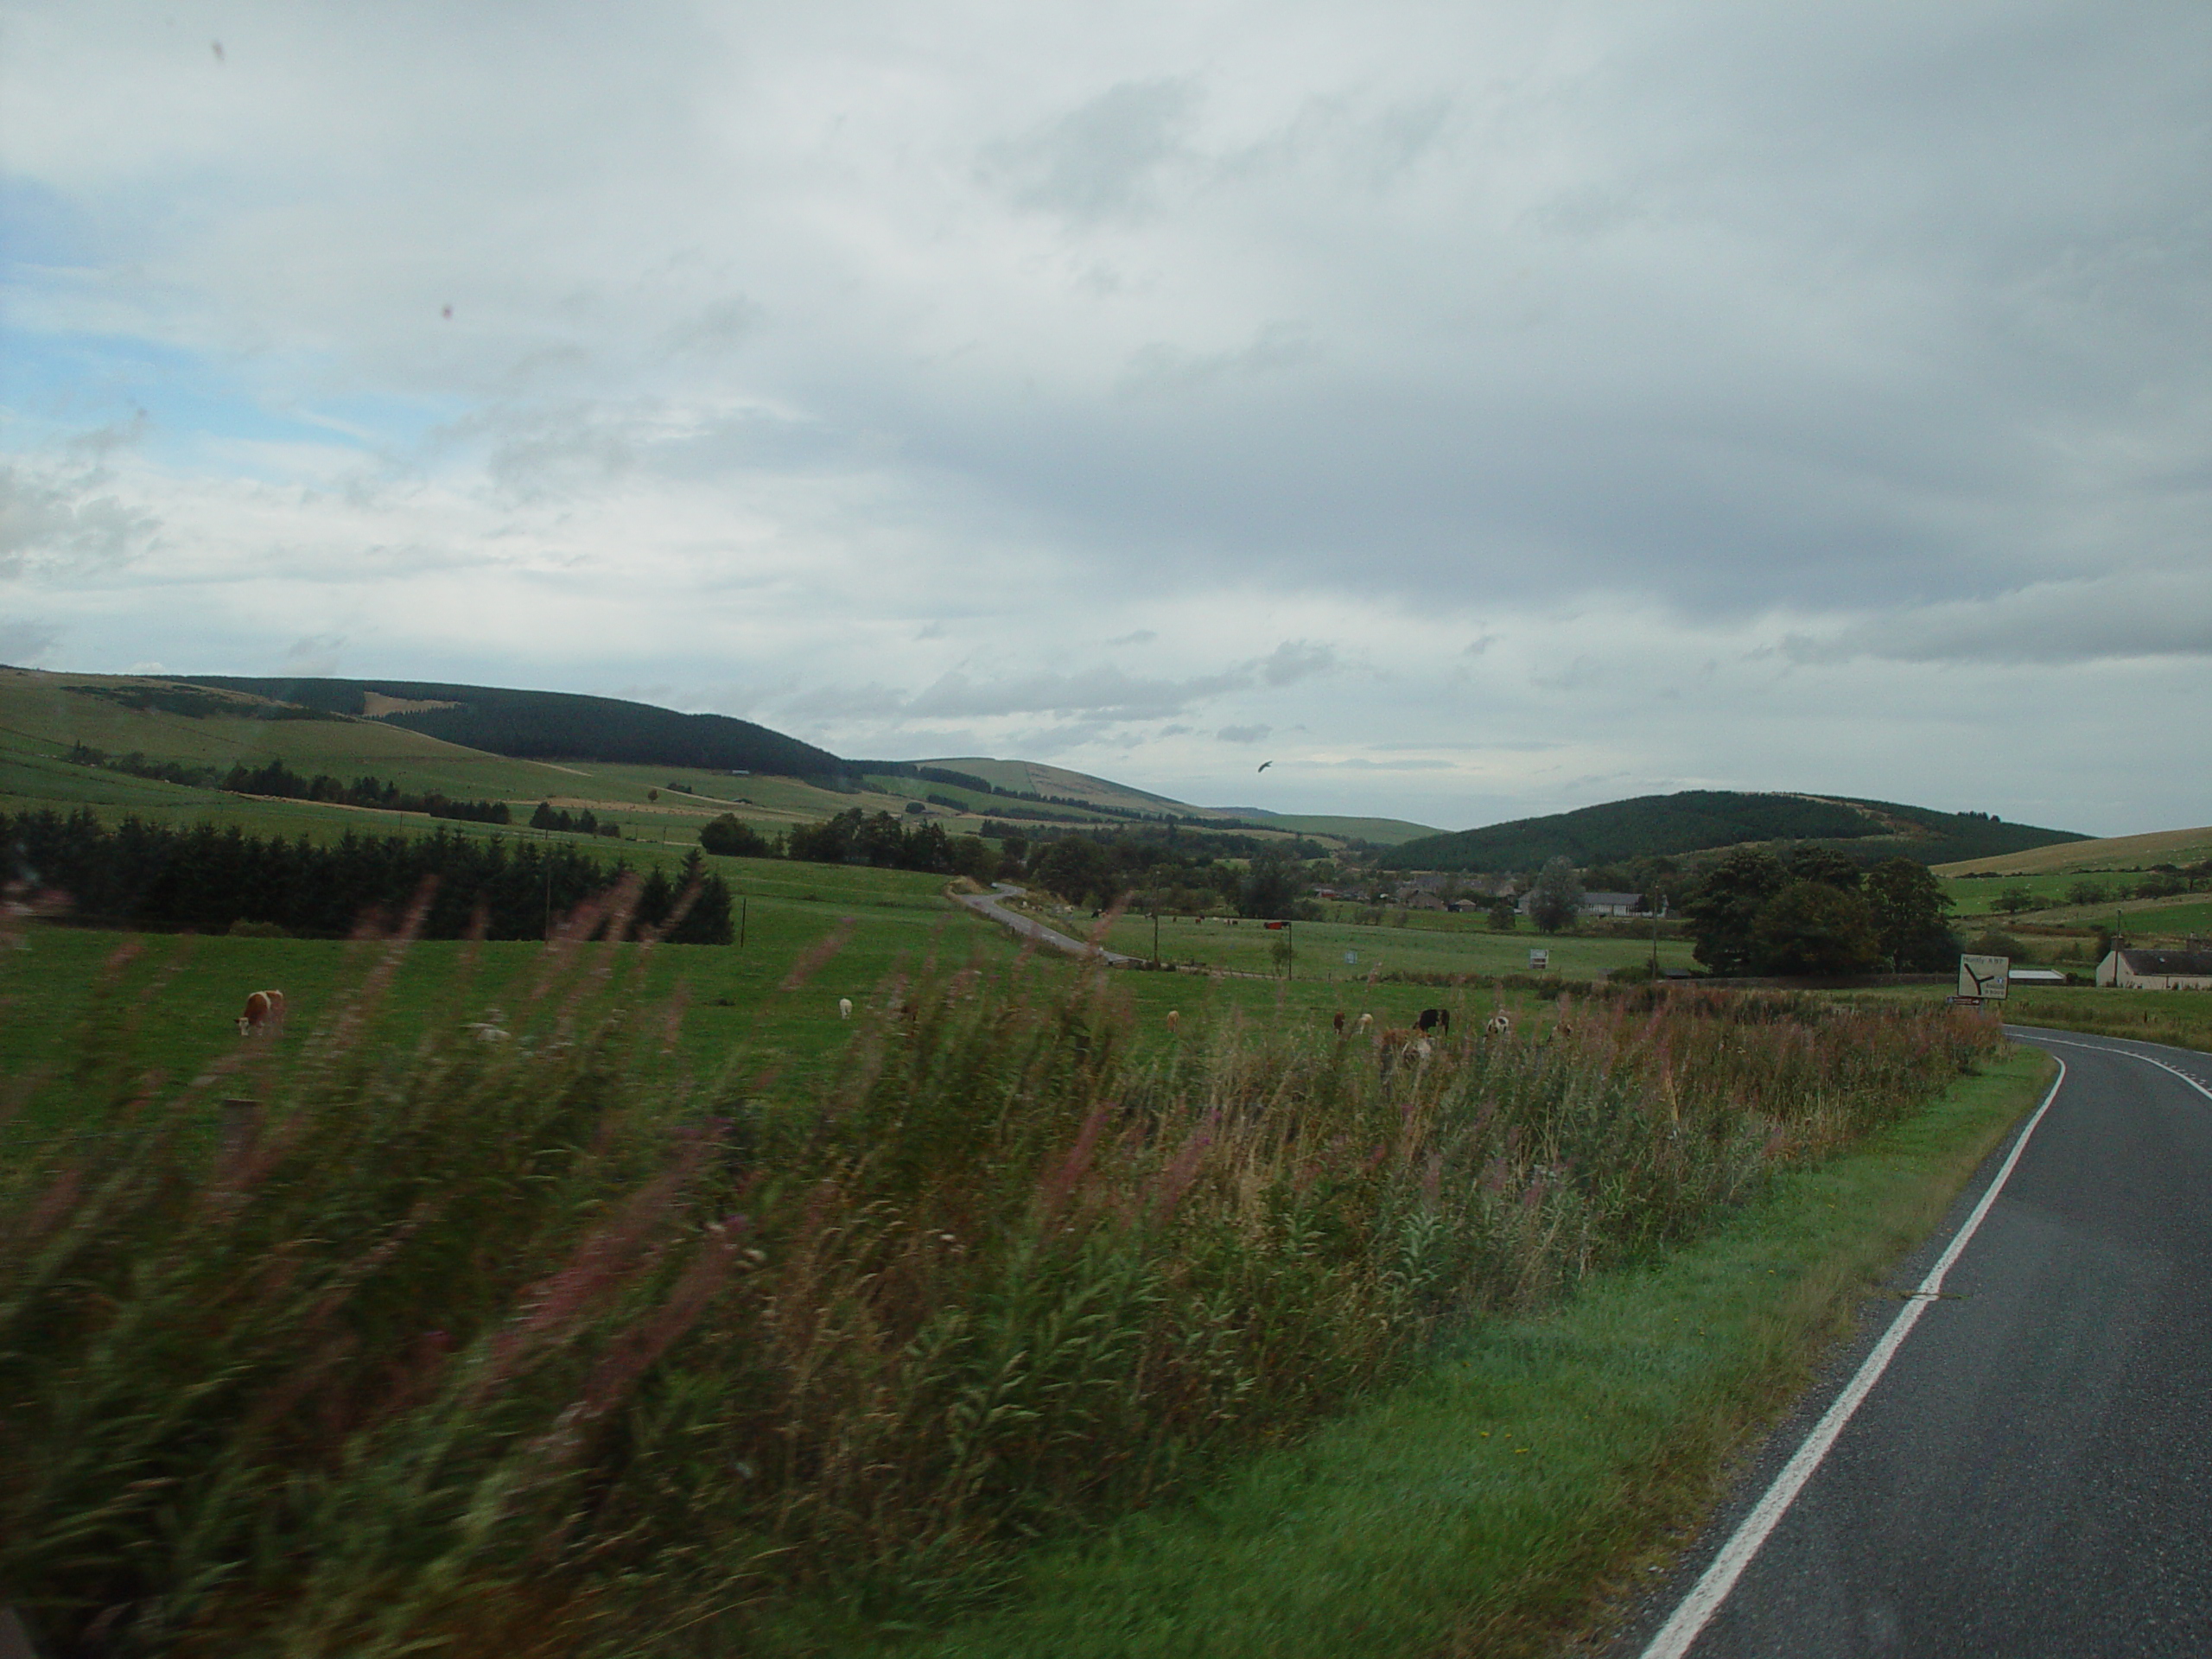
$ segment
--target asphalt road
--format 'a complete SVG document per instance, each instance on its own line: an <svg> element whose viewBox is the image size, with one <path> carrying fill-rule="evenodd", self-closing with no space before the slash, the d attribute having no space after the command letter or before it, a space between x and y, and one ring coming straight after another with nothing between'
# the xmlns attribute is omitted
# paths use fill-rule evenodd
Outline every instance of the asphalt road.
<svg viewBox="0 0 2212 1659"><path fill-rule="evenodd" d="M1768 1446L1731 1505L1612 1652L1660 1659L1809 1659L1860 1655L2087 1659L2105 1656L2212 1656L2212 1055L2073 1033L2012 1030L2064 1061L2067 1077L2026 1139L1995 1154L1916 1262L1907 1263L1859 1345ZM1932 1296L1911 1297L2001 1174L2003 1182ZM1714 1606L1714 1591L1764 1520L1771 1525ZM1917 1319L1897 1341L1888 1327L1915 1300ZM1886 1367L1865 1388L1866 1360L1887 1351Z"/></svg>
<svg viewBox="0 0 2212 1659"><path fill-rule="evenodd" d="M1001 898L1022 895L1024 888L1001 882L995 884L992 895L956 894L957 902L1007 927L1017 934L1058 950L1078 957L1095 953L1103 957L1109 964L1121 965L1139 960L1067 936L1030 916L1008 908L998 901Z"/></svg>

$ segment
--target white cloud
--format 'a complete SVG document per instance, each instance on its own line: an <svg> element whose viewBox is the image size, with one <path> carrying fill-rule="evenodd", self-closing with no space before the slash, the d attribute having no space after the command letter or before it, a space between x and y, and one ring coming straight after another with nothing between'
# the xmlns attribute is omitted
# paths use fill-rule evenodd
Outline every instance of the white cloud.
<svg viewBox="0 0 2212 1659"><path fill-rule="evenodd" d="M2212 272L2199 206L2212 13L2050 9L1373 7L839 8L308 9L248 1L209 18L92 1L17 12L0 75L7 387L0 413L0 600L33 654L82 665L270 669L287 661L588 689L656 684L853 753L1018 746L1198 795L1214 790L1224 731L1270 729L1286 794L1458 823L1572 801L1573 791L1725 780L1934 798L2089 826L2103 812L2155 821L2204 762L2206 721L2180 721L2164 764L2127 768L2139 708L2195 709L2212 609L2198 567L2212 526ZM2034 780L1982 770L2025 709L2050 708Z"/></svg>

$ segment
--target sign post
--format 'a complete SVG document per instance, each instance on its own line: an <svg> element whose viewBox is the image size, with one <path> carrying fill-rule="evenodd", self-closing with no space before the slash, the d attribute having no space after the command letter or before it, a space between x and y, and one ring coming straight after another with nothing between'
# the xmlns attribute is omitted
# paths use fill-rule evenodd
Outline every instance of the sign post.
<svg viewBox="0 0 2212 1659"><path fill-rule="evenodd" d="M1957 1001L1979 1004L1989 1001L2005 1001L2008 994L2009 958L2002 956L1967 955L1960 957Z"/></svg>

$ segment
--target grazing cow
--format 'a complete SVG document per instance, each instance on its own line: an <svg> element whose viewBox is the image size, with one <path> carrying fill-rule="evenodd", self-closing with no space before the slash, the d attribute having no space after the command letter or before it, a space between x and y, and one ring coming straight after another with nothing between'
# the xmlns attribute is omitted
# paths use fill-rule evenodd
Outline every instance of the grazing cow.
<svg viewBox="0 0 2212 1659"><path fill-rule="evenodd" d="M1366 1034L1372 1029L1374 1022L1372 1013L1362 1013L1357 1023L1357 1031L1362 1034Z"/></svg>
<svg viewBox="0 0 2212 1659"><path fill-rule="evenodd" d="M849 1020L852 1016L854 1006L849 997L840 997L837 1006L841 1020Z"/></svg>
<svg viewBox="0 0 2212 1659"><path fill-rule="evenodd" d="M1346 1017L1341 1010L1333 1014L1332 1023L1334 1030L1338 1036L1342 1036L1345 1031Z"/></svg>
<svg viewBox="0 0 2212 1659"><path fill-rule="evenodd" d="M1166 1024L1172 1037L1179 1033L1179 1010L1170 1009L1166 1015Z"/></svg>
<svg viewBox="0 0 2212 1659"><path fill-rule="evenodd" d="M284 996L281 989L251 992L246 999L244 1010L236 1019L238 1035L244 1037L281 1033L284 1019Z"/></svg>
<svg viewBox="0 0 2212 1659"><path fill-rule="evenodd" d="M1417 1028L1425 1033L1434 1031L1448 1036L1450 1027L1450 1015L1448 1010L1441 1008L1428 1008L1421 1011L1416 1020Z"/></svg>
<svg viewBox="0 0 2212 1659"><path fill-rule="evenodd" d="M1487 1033L1494 1037L1503 1037L1510 1034L1512 1023L1507 1013L1501 1010L1493 1014L1486 1023L1484 1028Z"/></svg>
<svg viewBox="0 0 2212 1659"><path fill-rule="evenodd" d="M1433 1051L1431 1043L1416 1031L1396 1027L1384 1027L1372 1039L1381 1071L1386 1077L1402 1060L1419 1062L1430 1058Z"/></svg>

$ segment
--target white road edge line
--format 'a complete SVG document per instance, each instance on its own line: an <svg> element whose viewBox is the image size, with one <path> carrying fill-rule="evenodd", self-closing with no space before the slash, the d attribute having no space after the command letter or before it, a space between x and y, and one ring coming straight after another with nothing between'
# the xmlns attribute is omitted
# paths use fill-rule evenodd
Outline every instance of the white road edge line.
<svg viewBox="0 0 2212 1659"><path fill-rule="evenodd" d="M1876 1383L1911 1330L1941 1291L1942 1281L1969 1243L2011 1174L2030 1139L2066 1080L2065 1062L2054 1057L2060 1072L1973 1211L1888 1329L1763 1496L1644 1650L1641 1659L1682 1659Z"/></svg>
<svg viewBox="0 0 2212 1659"><path fill-rule="evenodd" d="M2039 1044L2076 1047L2090 1051L2139 1059L2168 1071L2212 1101L2212 1089L2190 1074L2154 1057L2106 1044L2097 1044L2039 1036L2033 1040Z"/></svg>

